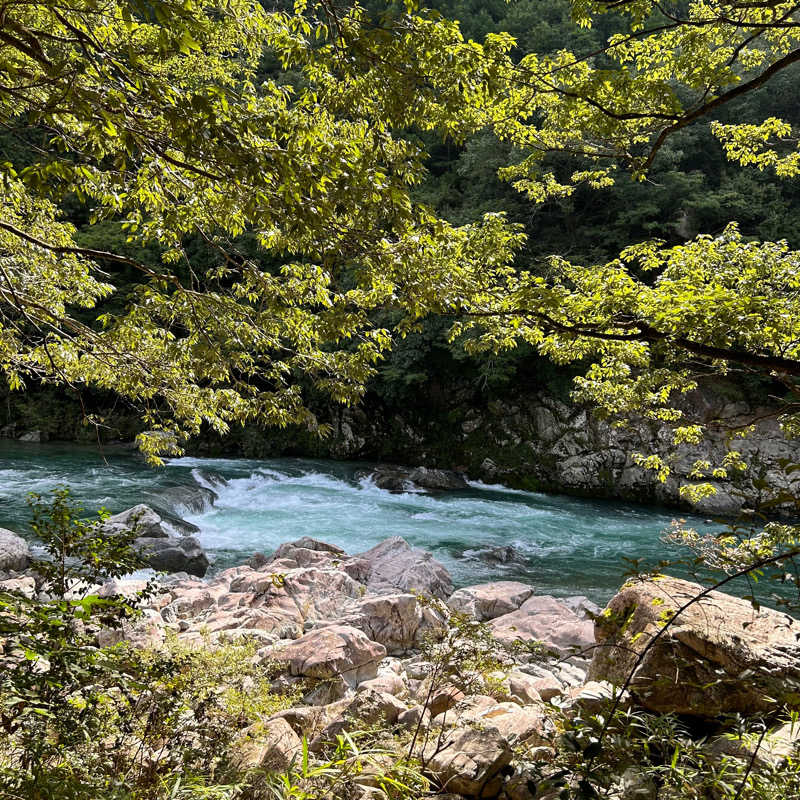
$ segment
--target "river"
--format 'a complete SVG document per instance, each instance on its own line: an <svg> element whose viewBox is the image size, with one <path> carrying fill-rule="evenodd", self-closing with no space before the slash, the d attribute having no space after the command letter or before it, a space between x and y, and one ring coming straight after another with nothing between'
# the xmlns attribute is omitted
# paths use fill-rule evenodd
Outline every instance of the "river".
<svg viewBox="0 0 800 800"><path fill-rule="evenodd" d="M45 493L66 484L88 513L105 506L113 514L140 502L157 503L161 489L205 482L204 474L212 472L227 479L214 505L194 514L178 507L172 509L201 528L198 538L207 551L214 571L245 561L253 552L271 553L280 543L308 535L339 545L351 553L362 551L390 536L402 536L410 543L430 551L449 569L457 586L488 580L517 579L533 584L538 592L566 596L580 594L604 604L621 584L626 567L622 556L638 557L652 563L670 553L659 537L676 515L665 509L526 492L474 483L469 490L432 495L414 493L392 494L354 476L364 464L296 459L252 460L177 458L158 470L147 466L139 456L121 448L97 448L65 444L27 444L5 441L0 442L0 525L28 536L27 492Z"/></svg>

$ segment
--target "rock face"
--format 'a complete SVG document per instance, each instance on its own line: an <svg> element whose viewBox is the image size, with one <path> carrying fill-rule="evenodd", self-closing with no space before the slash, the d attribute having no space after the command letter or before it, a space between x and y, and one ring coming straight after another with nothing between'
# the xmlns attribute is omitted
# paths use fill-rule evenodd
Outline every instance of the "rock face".
<svg viewBox="0 0 800 800"><path fill-rule="evenodd" d="M590 648L594 643L594 632L592 622L579 616L564 603L550 596L545 595L539 596L533 595L523 602L517 610L492 619L488 624L495 638L509 645L518 639L524 642L541 641L544 646L562 655L567 655L579 650Z"/></svg>
<svg viewBox="0 0 800 800"><path fill-rule="evenodd" d="M152 493L152 498L159 504L163 504L179 513L201 513L211 507L218 497L217 493L210 488L196 484L183 486L169 487Z"/></svg>
<svg viewBox="0 0 800 800"><path fill-rule="evenodd" d="M21 571L27 568L30 562L30 552L27 543L20 536L9 530L0 528L0 571L5 572L16 572Z"/></svg>
<svg viewBox="0 0 800 800"><path fill-rule="evenodd" d="M798 488L798 473L786 476L780 462L800 463L800 442L786 439L775 420L762 418L767 410L744 398L739 387L717 383L718 391L698 390L684 397L685 410L690 417L706 423L723 419L723 427L710 426L708 438L700 445L681 445L670 479L663 483L634 462L631 453L644 452L667 455L670 437L666 426L643 420L627 428L617 428L593 416L587 408L576 406L545 392L517 395L512 401L497 399L480 408L471 407L469 400L456 394L444 411L448 424L433 425L429 414L394 408L381 411L348 410L340 422L333 421L335 433L327 445L335 457L368 459L386 452L407 463L422 462L438 466L460 465L472 477L515 485L521 488L685 506L679 488L695 481L689 476L697 459L719 463L727 450L727 427L758 420L752 433L736 443L736 448L753 467L746 472L718 483L719 493L696 506L700 513L737 513L743 504L750 505L761 495L756 481L763 470L777 489ZM405 491L402 478L398 484L387 477L386 489Z"/></svg>
<svg viewBox="0 0 800 800"><path fill-rule="evenodd" d="M465 587L454 592L448 600L448 605L451 610L469 615L483 621L491 620L506 614L516 611L534 592L534 587L515 581L500 581Z"/></svg>
<svg viewBox="0 0 800 800"><path fill-rule="evenodd" d="M730 712L757 712L774 706L773 700L797 705L796 697L800 687L800 622L786 614L764 609L757 611L747 601L714 591L683 611L657 640L656 634L681 606L704 590L700 585L673 578L662 578L627 585L613 598L596 623L597 648L591 665L590 677L620 686L635 667L630 690L636 701L650 710L708 717Z"/></svg>
<svg viewBox="0 0 800 800"><path fill-rule="evenodd" d="M29 443L39 443L47 441L48 436L38 429L33 431L29 431L19 436L19 441Z"/></svg>

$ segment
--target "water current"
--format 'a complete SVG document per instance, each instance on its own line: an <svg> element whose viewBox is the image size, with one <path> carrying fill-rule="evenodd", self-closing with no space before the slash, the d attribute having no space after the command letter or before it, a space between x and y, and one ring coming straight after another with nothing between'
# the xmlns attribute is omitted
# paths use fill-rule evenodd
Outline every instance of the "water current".
<svg viewBox="0 0 800 800"><path fill-rule="evenodd" d="M192 511L173 503L171 509L201 528L197 536L211 558L213 571L245 561L255 552L269 553L283 542L307 535L340 545L350 553L360 552L391 536L402 536L410 543L430 551L449 569L457 586L488 580L519 579L534 585L539 592L564 596L582 594L602 604L619 588L626 567L622 557L638 557L653 562L669 553L660 536L676 514L664 509L525 492L473 482L469 490L433 495L407 492L396 494L376 488L368 479L355 477L365 464L295 459L251 460L178 458L155 470L128 450L59 444L39 445L0 441L0 525L26 535L28 492L44 493L67 484L88 513L105 506L112 514L140 502L159 503L161 491L171 487L206 485L213 474L226 478L227 484L213 488L219 494L213 506Z"/></svg>

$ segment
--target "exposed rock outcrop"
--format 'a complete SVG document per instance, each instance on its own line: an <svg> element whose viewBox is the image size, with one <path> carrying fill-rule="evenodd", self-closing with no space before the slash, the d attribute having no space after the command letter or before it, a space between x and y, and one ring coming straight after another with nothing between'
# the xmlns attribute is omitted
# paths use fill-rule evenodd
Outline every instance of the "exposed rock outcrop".
<svg viewBox="0 0 800 800"><path fill-rule="evenodd" d="M495 638L504 643L510 644L518 640L525 642L541 642L545 647L563 655L590 648L594 643L594 632L592 622L579 616L564 603L553 597L545 595L533 595L523 602L517 610L492 619L489 625Z"/></svg>
<svg viewBox="0 0 800 800"><path fill-rule="evenodd" d="M451 610L469 615L483 621L491 620L506 614L516 611L534 592L534 587L523 583L514 581L499 581L465 587L454 592L448 600L448 605Z"/></svg>
<svg viewBox="0 0 800 800"><path fill-rule="evenodd" d="M452 594L454 589L451 577L445 568L428 552L412 547L401 537L393 537L358 555L369 566L365 582L369 591L377 594L393 592L399 589L406 591L414 591L444 600Z"/></svg>
<svg viewBox="0 0 800 800"><path fill-rule="evenodd" d="M767 609L756 610L748 601L715 591L686 606L704 590L700 585L674 578L665 577L626 585L611 601L597 620L595 631L598 643L590 669L590 677L622 686L631 671L635 673L629 689L640 704L650 710L708 717L730 712L753 712L773 707L775 701L796 705L800 684L800 622L787 614Z"/></svg>
<svg viewBox="0 0 800 800"><path fill-rule="evenodd" d="M631 453L646 452L665 456L671 449L669 427L647 419L619 429L593 415L589 409L568 403L546 392L523 394L511 402L497 399L482 407L471 406L469 399L454 403L447 417L461 418L461 424L437 425L426 414L412 410L381 414L356 408L345 412L346 420L336 430L348 430L348 438L333 437L328 445L336 457L365 459L390 456L405 462L451 467L457 465L472 477L528 489L685 506L679 488L695 481L690 475L697 460L720 463L727 450L729 427L756 422L752 432L735 444L750 468L717 481L718 493L698 503L695 510L704 514L736 514L744 506L753 506L763 494L758 482L762 475L776 489L800 488L800 475L785 473L782 464L800 462L800 441L786 439L775 419L764 418L768 410L745 398L740 388L717 381L715 391L694 391L683 399L688 418L711 424L701 445L681 445L672 464L673 474L663 483L652 473L636 465ZM402 492L404 484L387 478L386 488ZM714 420L724 421L715 427Z"/></svg>

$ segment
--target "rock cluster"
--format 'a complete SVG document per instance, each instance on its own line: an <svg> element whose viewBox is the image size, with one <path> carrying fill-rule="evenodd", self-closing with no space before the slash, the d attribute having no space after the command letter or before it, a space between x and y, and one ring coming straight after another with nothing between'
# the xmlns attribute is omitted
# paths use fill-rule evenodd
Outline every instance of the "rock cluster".
<svg viewBox="0 0 800 800"><path fill-rule="evenodd" d="M184 572L201 577L205 575L209 564L208 558L198 540L190 535L193 525L144 504L140 504L107 519L103 527L110 533L134 530L136 535L135 545L151 568L171 573Z"/></svg>
<svg viewBox="0 0 800 800"><path fill-rule="evenodd" d="M274 689L296 692L301 702L242 732L239 767L282 771L300 756L304 737L312 754L325 754L338 735L376 725L406 731L429 777L443 793L468 798L530 799L520 752L526 762L551 759L558 736L554 716L607 713L612 704L679 713L705 719L724 713L769 708L775 701L795 704L800 691L800 621L775 611L755 610L745 601L670 577L627 584L602 613L583 598L560 599L536 594L533 586L508 580L454 589L446 569L435 559L396 537L353 556L332 545L305 536L250 564L228 569L205 581L182 573L163 581L142 618L120 630L100 632L101 646L124 639L137 646L160 646L169 632L191 647L207 647L244 636L259 642L255 660L275 668ZM497 667L460 685L437 677L436 648L466 618L485 623L496 644ZM794 753L797 733L781 729L765 738L764 761L775 766ZM170 539L161 516L139 508L138 521L148 540ZM716 752L737 754L745 744L721 736L709 746ZM139 584L119 582L102 587L105 595L137 590ZM0 530L0 554L13 553L14 540ZM507 647L521 640L523 645L541 642L551 659L530 647ZM107 524L129 526L134 509ZM369 774L357 778L369 787Z"/></svg>
<svg viewBox="0 0 800 800"><path fill-rule="evenodd" d="M470 486L462 474L449 470L437 469L422 467L410 468L397 465L378 465L372 469L358 473L356 478L366 478L372 481L378 488L394 492L419 491L427 491L434 492L460 490L467 490Z"/></svg>

